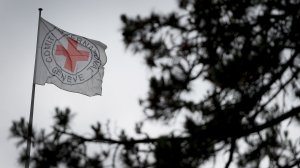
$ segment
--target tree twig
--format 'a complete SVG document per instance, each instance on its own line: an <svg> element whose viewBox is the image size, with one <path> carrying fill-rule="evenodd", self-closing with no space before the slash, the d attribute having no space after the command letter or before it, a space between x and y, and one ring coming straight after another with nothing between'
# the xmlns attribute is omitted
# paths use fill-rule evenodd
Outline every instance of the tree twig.
<svg viewBox="0 0 300 168"><path fill-rule="evenodd" d="M236 139L234 138L231 139L231 144L230 151L228 160L225 166L225 168L229 168L230 165L233 159L233 156L236 144L235 146L235 143Z"/></svg>
<svg viewBox="0 0 300 168"><path fill-rule="evenodd" d="M120 145L119 143L116 147L116 148L113 154L112 164L112 168L115 168L115 164L116 160L115 161L117 153L120 146Z"/></svg>
<svg viewBox="0 0 300 168"><path fill-rule="evenodd" d="M300 162L300 158L298 158L295 162L289 165L282 167L285 168L292 168L298 165L299 168Z"/></svg>

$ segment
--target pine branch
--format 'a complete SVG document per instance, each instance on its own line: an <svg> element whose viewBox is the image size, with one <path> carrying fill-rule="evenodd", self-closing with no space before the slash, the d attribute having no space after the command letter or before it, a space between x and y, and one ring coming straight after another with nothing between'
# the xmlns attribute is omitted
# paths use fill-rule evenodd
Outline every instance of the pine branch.
<svg viewBox="0 0 300 168"><path fill-rule="evenodd" d="M74 133L69 132L62 130L56 129L55 131L74 137L86 142L96 142L113 144L126 145L130 145L142 143L155 143L161 140L178 141L183 141L189 139L191 138L189 137L166 137L154 138L136 139L122 140L118 140L110 138L103 138L105 137L97 138L89 138L78 135Z"/></svg>
<svg viewBox="0 0 300 168"><path fill-rule="evenodd" d="M160 141L166 141L179 142L188 141L194 139L198 139L200 140L208 137L213 135L207 131L200 133L196 136L195 135L183 137L164 137L154 138L136 139L120 140L109 138L100 137L96 138L89 138L78 135L74 133L64 131L64 130L55 129L55 131L77 138L85 142L92 142L107 143L112 144L127 145L131 145L145 143L156 143ZM221 136L221 138L218 138L217 141L221 141L229 137L232 137L236 139L247 136L253 133L259 132L265 129L269 128L282 122L283 121L300 113L300 106L298 106L294 108L278 117L271 120L263 124L246 129L240 129L240 131L236 131L234 135ZM202 136L197 136L200 135Z"/></svg>
<svg viewBox="0 0 300 168"><path fill-rule="evenodd" d="M259 132L267 128L271 127L280 123L286 119L287 119L296 115L300 113L300 106L296 106L298 107L293 108L288 112L285 113L280 116L269 121L261 125L259 125L247 130L243 130L242 133L241 131L237 137L238 138L243 137L256 132Z"/></svg>

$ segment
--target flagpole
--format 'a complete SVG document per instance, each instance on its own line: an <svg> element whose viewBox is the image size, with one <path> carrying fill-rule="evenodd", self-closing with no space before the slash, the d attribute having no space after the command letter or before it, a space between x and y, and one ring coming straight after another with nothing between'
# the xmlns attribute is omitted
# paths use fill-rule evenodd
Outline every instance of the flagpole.
<svg viewBox="0 0 300 168"><path fill-rule="evenodd" d="M34 107L35 91L35 87L36 69L36 58L35 56L34 67L34 72L33 77L32 90L31 101L30 112L28 128L27 144L26 153L26 158L25 168L29 168L30 162L30 157L31 143L32 129L33 117ZM41 13L43 9L41 8L39 8L39 13L38 30L37 36L36 49L36 55L37 57L38 49L38 45L39 33L39 29L40 23Z"/></svg>

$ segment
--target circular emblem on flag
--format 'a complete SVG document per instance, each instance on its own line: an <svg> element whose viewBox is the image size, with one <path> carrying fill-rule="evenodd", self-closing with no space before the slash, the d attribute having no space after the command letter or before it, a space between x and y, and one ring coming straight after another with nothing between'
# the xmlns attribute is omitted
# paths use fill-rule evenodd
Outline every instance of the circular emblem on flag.
<svg viewBox="0 0 300 168"><path fill-rule="evenodd" d="M58 78L61 82L65 84L72 85L83 83L90 79L98 72L101 65L100 57L100 53L96 45L90 40L86 38L69 33L60 29L56 28L49 32L45 37L42 44L41 53L43 61L48 69L49 73Z"/></svg>

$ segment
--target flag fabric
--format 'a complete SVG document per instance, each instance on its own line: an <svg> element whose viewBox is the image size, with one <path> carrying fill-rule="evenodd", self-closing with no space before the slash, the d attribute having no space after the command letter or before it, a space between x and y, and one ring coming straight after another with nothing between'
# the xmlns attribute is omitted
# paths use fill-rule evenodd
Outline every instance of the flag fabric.
<svg viewBox="0 0 300 168"><path fill-rule="evenodd" d="M63 30L55 26L44 19L40 18L37 49L34 84L45 85L45 83L53 84L62 89L68 91L83 94L88 96L101 95L102 93L102 83L104 72L104 66L107 60L105 50L107 46L101 42L73 34Z"/></svg>

